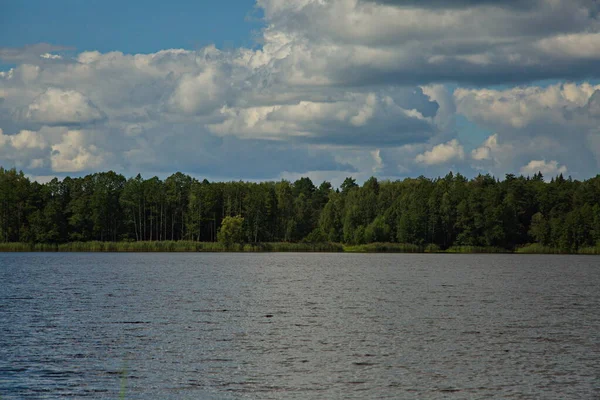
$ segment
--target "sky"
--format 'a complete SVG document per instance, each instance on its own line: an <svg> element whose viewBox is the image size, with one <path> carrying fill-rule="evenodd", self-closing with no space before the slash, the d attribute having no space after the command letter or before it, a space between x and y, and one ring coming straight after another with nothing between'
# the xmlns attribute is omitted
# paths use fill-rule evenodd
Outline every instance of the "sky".
<svg viewBox="0 0 600 400"><path fill-rule="evenodd" d="M278 0L203 1L26 0L0 3L0 166L18 168L37 181L111 170L130 176L165 177L177 171L212 180L293 180L307 175L317 183L327 180L338 186L345 177L395 179L420 176L437 177L452 171L470 176L489 173L502 179L506 174L532 175L541 171L547 179L560 173L582 180L597 175L600 164L600 3L595 0Z"/></svg>

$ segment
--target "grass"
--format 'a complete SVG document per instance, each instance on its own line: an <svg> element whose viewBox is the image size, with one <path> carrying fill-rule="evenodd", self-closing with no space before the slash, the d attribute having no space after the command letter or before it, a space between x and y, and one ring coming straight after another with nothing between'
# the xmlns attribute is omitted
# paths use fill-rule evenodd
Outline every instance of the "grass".
<svg viewBox="0 0 600 400"><path fill-rule="evenodd" d="M127 252L339 252L343 251L342 245L331 243L283 243L233 244L229 246L216 242L170 241L111 242L89 241L91 242L72 242L60 244L6 243L0 243L0 252Z"/></svg>
<svg viewBox="0 0 600 400"><path fill-rule="evenodd" d="M523 254L567 254L570 252L562 250L558 248L546 246L538 243L533 243L535 244L530 244L517 248L515 252Z"/></svg>
<svg viewBox="0 0 600 400"><path fill-rule="evenodd" d="M0 252L143 252L338 252L361 253L460 253L464 254L483 253L509 253L513 251L495 247L461 246L453 246L444 250L433 244L423 246L401 243L373 243L358 245L348 245L337 243L296 243L284 242L233 244L229 246L216 242L170 241L111 242L89 241L91 242L73 242L61 244L27 243L0 243ZM600 246L580 248L577 252L571 252L538 244L529 244L516 249L513 253L528 254L600 254Z"/></svg>
<svg viewBox="0 0 600 400"><path fill-rule="evenodd" d="M390 253L396 252L399 253L420 253L424 251L423 247L416 245L412 244L392 243L368 243L370 244L356 245L347 245L343 246L344 252L363 253L383 253L381 252Z"/></svg>
<svg viewBox="0 0 600 400"><path fill-rule="evenodd" d="M576 251L572 251L565 249L558 248L554 247L546 246L536 243L532 244L529 244L516 249L515 253L528 254L573 254L596 255L600 255L600 244L596 246L584 247L580 248Z"/></svg>
<svg viewBox="0 0 600 400"><path fill-rule="evenodd" d="M511 251L503 248L487 246L453 246L443 251L449 253L464 253L473 254L500 253L511 253Z"/></svg>
<svg viewBox="0 0 600 400"><path fill-rule="evenodd" d="M600 245L598 245L594 247L587 247L581 248L578 250L578 254L595 255L600 255Z"/></svg>

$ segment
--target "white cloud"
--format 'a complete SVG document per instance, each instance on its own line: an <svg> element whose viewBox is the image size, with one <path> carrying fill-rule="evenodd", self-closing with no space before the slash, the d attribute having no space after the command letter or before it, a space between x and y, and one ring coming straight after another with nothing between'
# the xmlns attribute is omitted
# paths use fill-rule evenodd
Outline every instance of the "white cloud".
<svg viewBox="0 0 600 400"><path fill-rule="evenodd" d="M228 81L221 71L214 67L209 67L196 74L184 74L179 80L175 89L168 102L171 110L187 114L197 114L210 113L221 107L226 100Z"/></svg>
<svg viewBox="0 0 600 400"><path fill-rule="evenodd" d="M547 87L530 86L526 87L519 87L503 90L481 89L467 89L459 88L453 92L458 112L477 122L490 126L507 127L518 129L525 127L533 122L543 120L547 123L559 123L564 124L568 118L568 112L573 111L586 105L592 95L596 90L600 90L600 85L595 86L585 83L578 85L572 83L551 85Z"/></svg>
<svg viewBox="0 0 600 400"><path fill-rule="evenodd" d="M483 145L470 152L476 168L488 169L497 174L520 171L522 166L541 159L554 160L562 165L568 164L570 172L579 177L589 177L600 164L600 148L597 144L598 130L600 123L600 86L587 83L578 84L566 83L550 85L546 87L518 87L501 90L479 89L457 89L454 94L458 112L462 114L482 127L496 132Z"/></svg>
<svg viewBox="0 0 600 400"><path fill-rule="evenodd" d="M49 149L46 138L39 132L24 130L14 135L8 135L4 134L2 129L0 129L0 161L5 162L4 167L10 167L15 166L22 169L37 169L45 166L44 158Z"/></svg>
<svg viewBox="0 0 600 400"><path fill-rule="evenodd" d="M48 53L44 53L39 56L42 58L47 59L51 59L58 60L62 59L62 56L54 54Z"/></svg>
<svg viewBox="0 0 600 400"><path fill-rule="evenodd" d="M345 93L339 96L331 97L326 101L301 101L295 104L253 107L225 107L221 109L222 121L209 125L210 131L220 136L229 135L251 138L266 138L278 140L289 138L299 138L311 142L356 145L356 144L371 145L379 144L386 145L425 140L431 136L436 130L431 118L425 117L416 109L406 109L398 105L393 98L385 93ZM396 132L389 131L396 128Z"/></svg>
<svg viewBox="0 0 600 400"><path fill-rule="evenodd" d="M513 146L510 144L506 144L500 145L498 142L498 134L493 134L487 138L481 146L472 150L471 155L472 159L477 161L492 160L496 162L503 158L510 155L513 151Z"/></svg>
<svg viewBox="0 0 600 400"><path fill-rule="evenodd" d="M30 121L41 123L47 125L61 125L84 124L102 120L104 116L102 112L83 94L74 90L64 90L56 88L48 88L45 92L36 97L20 114L20 118Z"/></svg>
<svg viewBox="0 0 600 400"><path fill-rule="evenodd" d="M588 84L558 84L540 87L525 84L545 78L566 79L597 78L599 73L597 8L588 0L551 0L521 1L361 0L258 0L256 5L264 10L264 27L260 48L220 50L211 45L198 50L168 49L148 54L87 51L69 57L60 52L66 48L42 44L19 49L0 48L0 58L18 66L0 73L0 127L4 130L0 164L16 163L40 176L121 166L131 172L180 170L236 178L254 177L268 178L311 171L316 175L336 171L334 175L379 173L389 177L442 169L455 162L465 168L488 169L498 175L516 171L533 160L553 160L577 176L590 176L600 165L600 101L599 86ZM457 113L493 134L477 148L469 147L481 139L457 128ZM487 89L490 83L504 83L508 89ZM513 87L516 80L526 86Z"/></svg>
<svg viewBox="0 0 600 400"><path fill-rule="evenodd" d="M454 139L448 142L436 145L430 150L416 156L415 161L418 163L422 163L428 165L434 165L447 163L451 161L460 160L464 160L464 151L463 146L459 144L458 140Z"/></svg>
<svg viewBox="0 0 600 400"><path fill-rule="evenodd" d="M64 133L60 142L52 145L51 162L53 172L66 172L70 173L75 172L99 170L106 165L106 161L100 151L95 145L87 143L84 132L77 130L71 130Z"/></svg>
<svg viewBox="0 0 600 400"><path fill-rule="evenodd" d="M554 78L597 75L596 67L588 62L597 59L597 35L600 30L594 6L589 0L541 0L524 5L505 7L496 2L462 2L459 8L452 2L425 3L413 2L342 0L333 1L307 0L288 2L269 0L259 0L258 4L264 11L268 25L266 38L278 37L276 49L286 48L286 57L272 61L274 65L282 64L277 73L280 78L308 85L311 80L296 77L318 76L321 82L362 84L366 81L394 81L426 84L437 81L482 82L507 82Z"/></svg>
<svg viewBox="0 0 600 400"><path fill-rule="evenodd" d="M372 156L374 161L374 166L372 167L372 171L375 175L376 174L382 171L384 167L383 158L382 160L381 153L381 149L377 149L370 152Z"/></svg>
<svg viewBox="0 0 600 400"><path fill-rule="evenodd" d="M441 130L446 132L454 127L455 121L456 109L452 93L443 85L439 84L422 86L423 93L431 99L431 101L435 102L440 106L435 116L434 120L436 124Z"/></svg>
<svg viewBox="0 0 600 400"><path fill-rule="evenodd" d="M555 176L559 174L565 174L567 171L567 167L563 165L559 166L558 162L554 160L547 162L544 160L531 160L527 165L523 166L520 170L521 174L530 176L540 172L544 175Z"/></svg>

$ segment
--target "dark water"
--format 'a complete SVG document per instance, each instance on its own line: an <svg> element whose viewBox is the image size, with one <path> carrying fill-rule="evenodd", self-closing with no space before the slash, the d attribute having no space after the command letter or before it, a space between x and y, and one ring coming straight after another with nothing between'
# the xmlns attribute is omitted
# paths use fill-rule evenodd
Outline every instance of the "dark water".
<svg viewBox="0 0 600 400"><path fill-rule="evenodd" d="M254 398L259 399L437 398L600 399L600 258L571 256L478 255L236 254L0 254L0 398L73 398L192 399Z"/></svg>

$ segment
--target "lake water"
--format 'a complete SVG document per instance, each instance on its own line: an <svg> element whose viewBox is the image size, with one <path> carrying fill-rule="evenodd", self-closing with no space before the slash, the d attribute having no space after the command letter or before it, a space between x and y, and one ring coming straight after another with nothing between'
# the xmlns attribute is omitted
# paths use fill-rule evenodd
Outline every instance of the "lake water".
<svg viewBox="0 0 600 400"><path fill-rule="evenodd" d="M73 397L147 399L285 399L444 398L585 399L600 398L600 258L587 256L350 254L212 254L0 253L0 397L4 399Z"/></svg>

